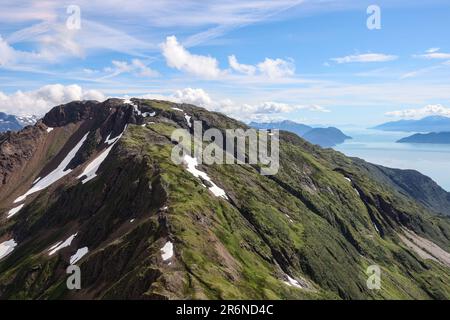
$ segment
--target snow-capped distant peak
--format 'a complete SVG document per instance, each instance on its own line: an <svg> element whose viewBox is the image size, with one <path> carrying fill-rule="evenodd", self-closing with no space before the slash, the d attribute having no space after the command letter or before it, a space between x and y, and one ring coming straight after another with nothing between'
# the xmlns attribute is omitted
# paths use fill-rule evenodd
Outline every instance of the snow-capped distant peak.
<svg viewBox="0 0 450 320"><path fill-rule="evenodd" d="M17 121L23 126L32 125L34 125L39 119L39 117L35 115L26 115L24 116L16 116Z"/></svg>

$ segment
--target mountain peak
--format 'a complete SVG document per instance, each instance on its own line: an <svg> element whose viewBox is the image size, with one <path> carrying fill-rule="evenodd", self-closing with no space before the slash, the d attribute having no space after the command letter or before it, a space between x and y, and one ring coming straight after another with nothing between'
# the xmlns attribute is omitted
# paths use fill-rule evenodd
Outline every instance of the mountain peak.
<svg viewBox="0 0 450 320"><path fill-rule="evenodd" d="M192 120L202 121L204 129L214 128L221 132L234 128L246 130L246 125L227 116L190 105L154 100L132 99L128 101L111 99L104 102L78 101L53 108L41 121L18 132L0 136L0 299L83 299L315 299L450 298L449 287L445 281L433 281L447 276L450 265L445 248L449 247L450 222L433 211L450 208L450 198L446 192L418 173L391 170L312 145L292 133L280 132L279 172L272 176L261 175L257 164L240 164L228 165L200 163L192 156L186 156L180 164L171 160L174 146L171 136L175 129L185 129L189 137L193 138ZM383 290L370 290L367 286L367 265L383 265ZM67 267L74 264L82 269L83 285L81 290L66 290ZM424 247L433 249L423 257ZM214 150L226 152L225 145ZM210 145L204 140L205 151Z"/></svg>

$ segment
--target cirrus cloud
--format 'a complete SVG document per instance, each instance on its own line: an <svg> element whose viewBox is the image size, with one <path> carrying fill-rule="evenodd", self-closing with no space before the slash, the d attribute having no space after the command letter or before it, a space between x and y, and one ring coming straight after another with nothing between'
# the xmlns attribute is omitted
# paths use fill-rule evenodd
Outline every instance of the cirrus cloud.
<svg viewBox="0 0 450 320"><path fill-rule="evenodd" d="M430 60L434 59L441 60L446 59L450 59L450 53L448 53L440 52L440 48L430 48L423 54L418 55L414 55L414 57L418 58L422 58Z"/></svg>
<svg viewBox="0 0 450 320"><path fill-rule="evenodd" d="M364 54L350 55L347 56L329 59L331 60L338 63L338 64L351 63L360 63L381 62L385 62L392 61L398 59L398 56L385 54L381 53L368 53Z"/></svg>

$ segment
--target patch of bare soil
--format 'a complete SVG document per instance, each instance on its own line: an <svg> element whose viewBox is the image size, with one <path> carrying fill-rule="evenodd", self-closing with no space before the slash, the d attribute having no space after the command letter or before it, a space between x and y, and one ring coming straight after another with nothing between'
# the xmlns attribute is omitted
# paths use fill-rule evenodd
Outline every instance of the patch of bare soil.
<svg viewBox="0 0 450 320"><path fill-rule="evenodd" d="M450 253L449 253L431 241L419 236L412 231L407 229L403 228L404 235L399 234L399 236L405 244L422 258L436 261L450 267Z"/></svg>

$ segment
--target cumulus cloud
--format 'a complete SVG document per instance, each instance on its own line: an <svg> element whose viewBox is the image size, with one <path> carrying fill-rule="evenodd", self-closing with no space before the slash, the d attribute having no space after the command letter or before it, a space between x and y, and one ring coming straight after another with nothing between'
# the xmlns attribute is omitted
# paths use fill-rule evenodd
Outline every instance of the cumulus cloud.
<svg viewBox="0 0 450 320"><path fill-rule="evenodd" d="M420 118L432 115L450 116L450 108L447 108L440 104L434 105L428 105L422 108L391 111L384 114L392 117L411 118Z"/></svg>
<svg viewBox="0 0 450 320"><path fill-rule="evenodd" d="M295 67L293 63L279 58L275 59L266 58L265 60L257 65L259 70L262 74L267 76L272 79L276 78L280 78L294 75L295 71Z"/></svg>
<svg viewBox="0 0 450 320"><path fill-rule="evenodd" d="M0 111L7 113L21 116L26 115L36 115L41 116L50 110L54 106L76 100L95 100L102 101L106 98L100 91L94 90L85 90L77 85L71 85L65 86L61 84L53 84L44 86L34 91L29 91L25 92L19 91L9 95L0 92Z"/></svg>
<svg viewBox="0 0 450 320"><path fill-rule="evenodd" d="M345 57L332 58L331 60L338 63L338 64L349 63L358 63L379 62L383 62L392 61L398 59L398 57L394 55L390 55L379 53L369 53L365 54L361 54L344 56Z"/></svg>
<svg viewBox="0 0 450 320"><path fill-rule="evenodd" d="M230 55L228 59L230 67L235 71L248 75L254 75L258 71L260 75L271 79L275 79L292 76L295 72L295 66L292 60L288 61L278 58L277 59L265 58L265 60L257 64L256 66L252 65L243 64L239 63L235 55Z"/></svg>
<svg viewBox="0 0 450 320"><path fill-rule="evenodd" d="M181 45L175 36L169 36L161 46L162 53L168 66L187 73L205 78L213 79L226 74L227 72L219 68L218 60L212 57L192 54ZM231 55L227 59L232 70L247 75L253 75L258 71L260 75L273 79L285 77L294 75L295 71L295 67L293 62L284 60L279 58L275 59L267 58L256 65L240 64L235 55Z"/></svg>
<svg viewBox="0 0 450 320"><path fill-rule="evenodd" d="M252 65L240 64L235 56L236 55L232 55L228 57L229 64L232 69L238 72L243 73L248 75L252 75L255 73L256 69L256 67Z"/></svg>
<svg viewBox="0 0 450 320"><path fill-rule="evenodd" d="M216 78L223 72L219 69L218 62L215 58L208 56L196 55L191 53L180 44L175 36L169 36L164 43L161 44L161 50L168 66L194 75L206 78Z"/></svg>
<svg viewBox="0 0 450 320"><path fill-rule="evenodd" d="M213 105L213 102L209 95L202 89L198 88L196 89L190 88L186 88L181 90L177 90L174 95L174 99L179 102L191 104L207 108Z"/></svg>

